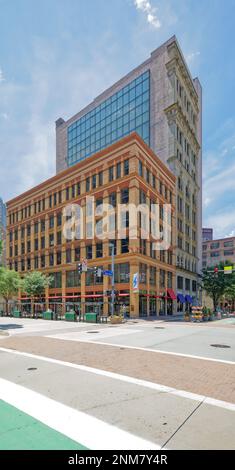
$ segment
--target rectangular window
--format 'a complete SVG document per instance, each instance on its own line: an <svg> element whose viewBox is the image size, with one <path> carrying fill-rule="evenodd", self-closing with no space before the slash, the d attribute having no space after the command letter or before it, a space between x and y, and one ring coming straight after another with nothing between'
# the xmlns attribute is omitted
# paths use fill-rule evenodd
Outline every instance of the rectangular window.
<svg viewBox="0 0 235 470"><path fill-rule="evenodd" d="M121 253L128 253L129 251L129 238L125 238L127 239L121 239Z"/></svg>
<svg viewBox="0 0 235 470"><path fill-rule="evenodd" d="M128 159L124 161L124 173L125 177L127 175L129 175L129 159Z"/></svg>
<svg viewBox="0 0 235 470"><path fill-rule="evenodd" d="M86 258L88 259L92 259L92 245L87 245L86 248Z"/></svg>
<svg viewBox="0 0 235 470"><path fill-rule="evenodd" d="M109 203L112 207L116 207L116 193L114 192L110 194L109 197Z"/></svg>
<svg viewBox="0 0 235 470"><path fill-rule="evenodd" d="M110 167L109 168L109 182L113 181L114 177L114 167L112 166Z"/></svg>
<svg viewBox="0 0 235 470"><path fill-rule="evenodd" d="M92 178L92 189L95 189L96 187L96 175L93 175Z"/></svg>
<svg viewBox="0 0 235 470"><path fill-rule="evenodd" d="M129 275L130 270L129 263L120 263L122 264L117 264L115 265L114 274L115 282L118 283L129 283L129 281L130 273ZM110 265L109 268L111 269Z"/></svg>
<svg viewBox="0 0 235 470"><path fill-rule="evenodd" d="M45 237L41 237L41 249L44 249L45 247Z"/></svg>
<svg viewBox="0 0 235 470"><path fill-rule="evenodd" d="M121 163L119 163L121 162L117 163L116 168L116 177L117 179L121 177Z"/></svg>
<svg viewBox="0 0 235 470"><path fill-rule="evenodd" d="M183 277L179 276L177 278L177 288L182 290L183 288Z"/></svg>
<svg viewBox="0 0 235 470"><path fill-rule="evenodd" d="M56 256L56 264L59 265L61 264L61 251L57 251Z"/></svg>
<svg viewBox="0 0 235 470"><path fill-rule="evenodd" d="M186 278L185 281L185 289L188 291L190 291L190 283L191 285L190 279Z"/></svg>
<svg viewBox="0 0 235 470"><path fill-rule="evenodd" d="M57 213L57 227L61 226L62 222L62 213Z"/></svg>
<svg viewBox="0 0 235 470"><path fill-rule="evenodd" d="M143 166L142 161L139 160L139 176L143 177Z"/></svg>
<svg viewBox="0 0 235 470"><path fill-rule="evenodd" d="M57 245L61 245L62 241L62 233L63 232L59 231L57 233Z"/></svg>
<svg viewBox="0 0 235 470"><path fill-rule="evenodd" d="M70 248L66 250L66 263L71 263L72 258L71 257L71 249Z"/></svg>
<svg viewBox="0 0 235 470"><path fill-rule="evenodd" d="M139 272L139 280L141 284L146 284L147 282L147 265L142 263L140 263Z"/></svg>
<svg viewBox="0 0 235 470"><path fill-rule="evenodd" d="M103 184L103 173L101 170L98 174L99 186L102 186Z"/></svg>
<svg viewBox="0 0 235 470"><path fill-rule="evenodd" d="M49 229L55 228L54 227L54 216L52 216L54 215L50 216L49 221Z"/></svg>
<svg viewBox="0 0 235 470"><path fill-rule="evenodd" d="M86 192L89 192L90 190L90 179L88 176L86 179Z"/></svg>
<svg viewBox="0 0 235 470"><path fill-rule="evenodd" d="M78 261L80 261L80 247L75 247L75 259L76 263Z"/></svg>
<svg viewBox="0 0 235 470"><path fill-rule="evenodd" d="M97 243L96 246L96 258L102 258L103 256L103 244L101 243Z"/></svg>
<svg viewBox="0 0 235 470"><path fill-rule="evenodd" d="M50 234L49 237L49 245L50 247L54 246L54 234Z"/></svg>
<svg viewBox="0 0 235 470"><path fill-rule="evenodd" d="M45 230L45 220L43 220L45 219L41 220L41 232L44 232Z"/></svg>
<svg viewBox="0 0 235 470"><path fill-rule="evenodd" d="M121 191L121 203L123 204L127 204L129 201L129 189L127 188L123 189Z"/></svg>
<svg viewBox="0 0 235 470"><path fill-rule="evenodd" d="M150 266L150 284L154 286L156 285L156 267Z"/></svg>
<svg viewBox="0 0 235 470"><path fill-rule="evenodd" d="M54 253L50 253L49 256L49 266L53 266L54 264Z"/></svg>

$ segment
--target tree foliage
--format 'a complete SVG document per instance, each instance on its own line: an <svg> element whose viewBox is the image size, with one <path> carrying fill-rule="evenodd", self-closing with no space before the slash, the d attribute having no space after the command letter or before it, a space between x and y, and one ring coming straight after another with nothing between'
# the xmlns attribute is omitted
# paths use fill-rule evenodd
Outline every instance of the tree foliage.
<svg viewBox="0 0 235 470"><path fill-rule="evenodd" d="M52 276L47 276L44 274L38 271L34 271L26 275L23 280L22 285L22 289L28 296L32 298L38 296L36 297L40 297L43 293L44 294L46 288L49 287L52 281Z"/></svg>
<svg viewBox="0 0 235 470"><path fill-rule="evenodd" d="M203 289L207 292L208 296L212 298L215 311L218 306L220 299L225 293L235 282L235 277L234 273L232 274L224 274L223 270L225 265L231 265L227 262L225 263L221 263L204 271L203 274L202 281ZM217 273L214 272L214 268L218 268L219 272Z"/></svg>
<svg viewBox="0 0 235 470"><path fill-rule="evenodd" d="M5 300L7 302L11 299L16 295L17 295L18 291L21 286L21 280L19 275L16 271L7 269L8 268L1 267L0 270L0 294Z"/></svg>

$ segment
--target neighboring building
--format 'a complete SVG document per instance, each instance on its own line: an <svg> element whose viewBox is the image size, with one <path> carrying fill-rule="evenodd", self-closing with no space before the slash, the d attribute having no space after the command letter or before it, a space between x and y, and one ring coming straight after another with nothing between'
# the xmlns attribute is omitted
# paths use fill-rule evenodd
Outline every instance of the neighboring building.
<svg viewBox="0 0 235 470"><path fill-rule="evenodd" d="M0 199L0 226L2 226L6 228L6 206L1 198Z"/></svg>
<svg viewBox="0 0 235 470"><path fill-rule="evenodd" d="M53 284L46 293L46 301L56 301L62 304L66 301L100 302L107 314L109 300L105 292L111 288L111 281L109 276L96 277L92 271L79 275L77 264L84 259L88 259L88 267L98 267L106 270L111 269L110 241L115 247L115 289L120 292L119 301L124 302L131 316L164 315L176 312L176 298L173 290L175 283L175 269L173 248L175 244L175 177L171 172L135 132L118 142L63 171L48 180L8 202L7 247L7 262L10 269L15 269L23 274L32 270L38 270L54 276ZM163 207L165 203L171 204L171 245L167 251L155 251L152 237L149 241L139 236L133 240L130 235L129 226L132 215L121 217L121 229L128 232L122 240L111 226L117 217L118 204L150 204L154 202L160 204L160 229L163 223L164 211ZM62 209L69 204L80 204L89 220L86 226L86 238L69 242L64 238ZM86 196L95 196L96 222L100 219L99 233L103 233L106 225L102 223L102 203L111 204L114 208L107 211L108 234L112 233L112 240L102 240L93 236L91 227L92 213L86 203ZM135 293L132 287L134 274L139 273L139 283ZM142 217L138 217L137 227L139 235L139 225ZM130 225L131 231L135 227Z"/></svg>
<svg viewBox="0 0 235 470"><path fill-rule="evenodd" d="M0 240L2 240L3 244L2 253L0 256L0 265L5 265L6 261L6 248L5 244L6 234L6 205L4 204L2 199L0 197Z"/></svg>
<svg viewBox="0 0 235 470"><path fill-rule="evenodd" d="M227 238L214 240L212 241L204 242L202 246L202 265L204 269L215 266L221 262L225 262L227 261L232 263L230 264L235 266L235 237L229 237Z"/></svg>
<svg viewBox="0 0 235 470"><path fill-rule="evenodd" d="M212 241L213 239L213 229L211 228L202 228L202 241L204 242L208 241Z"/></svg>
<svg viewBox="0 0 235 470"><path fill-rule="evenodd" d="M134 131L138 133L175 175L177 179L177 212L176 216L177 244L176 257L174 261L177 266L177 289L180 295L188 294L193 297L197 297L197 273L201 271L202 221L202 199L201 195L202 179L202 156L201 152L202 142L201 120L202 110L202 92L199 80L192 78L176 38L172 37L157 49L153 51L148 59L100 95L84 109L65 122L61 117L56 122L56 147L57 173L85 159L90 155Z"/></svg>

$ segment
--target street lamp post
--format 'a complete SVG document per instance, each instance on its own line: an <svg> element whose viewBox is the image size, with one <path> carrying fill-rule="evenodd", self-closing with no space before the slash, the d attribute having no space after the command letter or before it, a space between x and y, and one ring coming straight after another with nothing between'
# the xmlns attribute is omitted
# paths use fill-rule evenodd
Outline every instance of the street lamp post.
<svg viewBox="0 0 235 470"><path fill-rule="evenodd" d="M114 299L115 295L114 288L114 243L110 243L109 246L111 247L112 265L111 264L112 276L111 280L112 282L111 300L111 316L115 315L114 314Z"/></svg>

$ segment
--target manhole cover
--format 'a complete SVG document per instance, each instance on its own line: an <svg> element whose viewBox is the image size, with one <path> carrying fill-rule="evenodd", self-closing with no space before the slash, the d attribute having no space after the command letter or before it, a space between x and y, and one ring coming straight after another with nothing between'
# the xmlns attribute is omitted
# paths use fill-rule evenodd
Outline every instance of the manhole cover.
<svg viewBox="0 0 235 470"><path fill-rule="evenodd" d="M211 344L211 347L220 348L230 348L232 347L228 345L218 344Z"/></svg>
<svg viewBox="0 0 235 470"><path fill-rule="evenodd" d="M88 335L89 334L99 333L99 331L87 331Z"/></svg>
<svg viewBox="0 0 235 470"><path fill-rule="evenodd" d="M153 327L156 329L165 329L165 327Z"/></svg>
<svg viewBox="0 0 235 470"><path fill-rule="evenodd" d="M31 368L27 368L27 370L31 371L36 370L38 369L35 367L29 367Z"/></svg>

